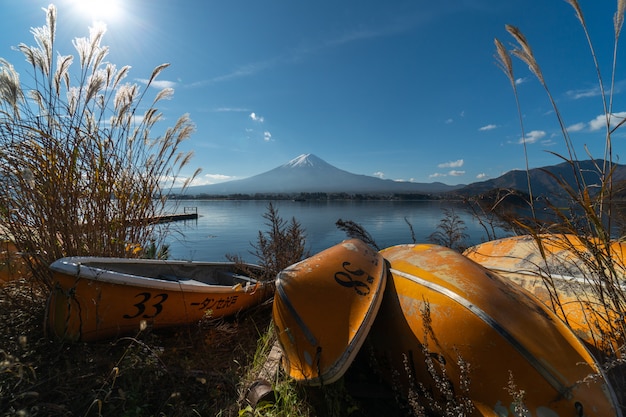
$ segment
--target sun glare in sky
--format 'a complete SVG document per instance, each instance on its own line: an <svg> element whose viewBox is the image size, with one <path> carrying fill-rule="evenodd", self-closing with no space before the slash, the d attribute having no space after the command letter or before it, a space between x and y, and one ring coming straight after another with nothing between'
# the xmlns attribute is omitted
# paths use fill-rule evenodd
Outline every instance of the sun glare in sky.
<svg viewBox="0 0 626 417"><path fill-rule="evenodd" d="M110 22L119 19L122 13L122 8L120 2L117 0L72 0L72 6L78 14L89 18L93 20L100 20L106 22Z"/></svg>

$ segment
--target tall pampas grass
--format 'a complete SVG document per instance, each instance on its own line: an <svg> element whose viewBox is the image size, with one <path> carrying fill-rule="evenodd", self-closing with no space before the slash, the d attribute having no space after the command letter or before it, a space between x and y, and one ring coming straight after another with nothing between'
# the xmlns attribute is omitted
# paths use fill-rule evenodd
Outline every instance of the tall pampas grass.
<svg viewBox="0 0 626 417"><path fill-rule="evenodd" d="M594 347L599 359L606 368L611 368L611 376L617 392L626 392L626 380L623 359L625 354L626 328L626 292L624 285L625 259L615 253L615 242L624 240L615 233L614 171L615 159L613 148L613 135L626 121L616 118L613 107L616 88L618 46L626 8L626 0L617 0L617 9L613 17L614 34L610 84L607 86L602 76L601 66L580 5L577 0L567 0L582 28L596 72L601 101L604 110L605 144L602 159L597 159L585 148L586 156L595 161L594 170L600 184L588 184L582 171L573 142L565 125L564 120L528 40L519 28L506 24L505 29L514 40L510 50L500 40L495 39L497 63L511 83L523 132L524 126L513 71L513 58L517 58L528 67L543 88L551 105L559 125L566 153L550 152L569 165L574 174L574 183L567 182L564 178L548 173L560 187L568 200L569 207L565 208L548 196L545 203L553 221L546 223L537 218L530 179L528 183L530 199L528 203L533 209L531 218L511 220L514 228L534 237L540 254L547 260L548 252L542 243L546 233L557 236L574 235L577 239L562 239L563 248L574 255L573 268L583 264L586 271L583 278L586 290L580 297L582 304L596 298L603 304L594 309L595 316L587 318L591 326L598 326L597 332L602 335L601 340L597 340ZM559 310L561 303L554 278L548 270L543 280L547 290L555 296L554 308ZM525 155L528 169L528 155L525 148ZM622 407L626 402L626 398L622 398Z"/></svg>
<svg viewBox="0 0 626 417"><path fill-rule="evenodd" d="M187 115L180 117L173 126L165 129L159 125L163 118L157 106L172 95L172 89L161 90L151 98L155 80L169 65L165 64L156 67L143 87L126 80L131 67L118 67L107 61L109 47L103 44L106 26L95 23L88 36L73 39L75 54L59 55L56 35L57 15L55 6L45 8L46 22L44 26L31 29L35 45L21 44L17 47L31 68L27 74L32 78L25 82L7 60L0 60L0 224L11 237L20 251L28 253L33 273L44 283L48 282L47 265L59 257L82 255L113 256L142 256L152 242L161 242L165 234L153 223L156 216L164 211L168 190L175 185L181 169L189 163L190 155L181 151L181 143L192 135L195 126Z"/></svg>

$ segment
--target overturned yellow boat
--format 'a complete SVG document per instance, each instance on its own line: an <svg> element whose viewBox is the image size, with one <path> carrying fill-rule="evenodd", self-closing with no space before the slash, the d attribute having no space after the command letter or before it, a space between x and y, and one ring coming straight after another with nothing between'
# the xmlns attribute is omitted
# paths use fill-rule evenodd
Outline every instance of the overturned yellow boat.
<svg viewBox="0 0 626 417"><path fill-rule="evenodd" d="M525 410L524 416L583 416L592 417L621 416L615 394L597 363L578 338L560 319L524 290L456 252L440 246L424 244L394 246L380 252L391 265L383 302L369 338L379 361L378 366L388 381L408 397L425 398L429 395L441 404L451 401L450 394L472 400L473 415L494 417L515 415L513 409Z"/></svg>
<svg viewBox="0 0 626 417"><path fill-rule="evenodd" d="M613 302L621 303L620 299L626 294L625 277L626 279L625 252L626 246L620 242L611 242L608 248L593 241L584 241L581 237L563 234L544 234L535 237L527 235L510 237L486 242L467 249L463 254L467 257L529 291L568 324L582 340L596 347L617 351L616 346L609 346L606 339L621 340L618 316L613 307Z"/></svg>
<svg viewBox="0 0 626 417"><path fill-rule="evenodd" d="M289 267L278 274L273 309L273 318L278 338L283 354L283 367L289 376L302 383L315 386L334 382L342 376L349 367L364 341L375 318L383 296L387 270L382 256L360 240L350 239Z"/></svg>

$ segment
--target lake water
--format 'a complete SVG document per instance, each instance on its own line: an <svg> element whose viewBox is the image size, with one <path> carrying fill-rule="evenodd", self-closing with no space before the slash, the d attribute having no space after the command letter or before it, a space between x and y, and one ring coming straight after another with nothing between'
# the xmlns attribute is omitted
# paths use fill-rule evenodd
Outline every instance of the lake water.
<svg viewBox="0 0 626 417"><path fill-rule="evenodd" d="M337 219L354 221L365 228L381 248L412 242L411 231L406 221L411 222L417 242L428 242L428 236L435 231L444 215L444 208L453 209L465 223L469 237L467 245L479 243L487 239L485 231L461 203L444 201L272 201L280 217L289 221L294 216L306 232L307 249L313 254L336 244L347 238L344 232L335 226ZM185 206L197 208L198 220L170 223L170 235L166 241L170 246L170 258L206 261L225 261L225 254L237 254L247 261L256 262L256 258L249 252L254 250L250 243L256 243L259 231L268 231L263 215L267 212L269 201L196 200L178 201L177 212L182 212Z"/></svg>

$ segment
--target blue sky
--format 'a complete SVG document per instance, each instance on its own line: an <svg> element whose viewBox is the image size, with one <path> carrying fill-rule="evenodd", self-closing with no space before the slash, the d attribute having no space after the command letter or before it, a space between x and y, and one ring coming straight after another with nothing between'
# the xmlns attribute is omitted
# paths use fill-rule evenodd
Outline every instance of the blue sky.
<svg viewBox="0 0 626 417"><path fill-rule="evenodd" d="M526 166L520 122L510 82L495 63L494 37L508 46L513 40L505 30L505 23L519 27L528 39L567 126L579 158L586 159L585 148L595 157L603 157L605 132L596 122L604 113L595 69L584 34L571 6L563 0L407 0L225 1L203 0L57 0L59 53L74 54L71 38L87 36L93 18L106 22L108 30L103 42L112 48L107 60L119 66L132 65L129 78L140 84L158 64L168 62L172 65L160 75L160 85L175 87L174 98L160 105L168 127L181 115L188 112L196 125L195 135L183 146L196 154L184 176L201 167L197 183L211 183L253 176L283 164L303 153L312 153L339 168L355 173L407 181L464 184L499 176L512 169L522 169ZM563 136L543 88L520 60L513 60L531 168L560 163L550 152L566 154ZM25 81L28 73L23 57L12 48L20 43L33 44L30 27L44 25L43 2L32 0L0 0L0 56L14 64ZM607 87L611 78L613 46L613 17L618 1L580 0ZM624 53L619 53L613 109L616 117L626 115L624 99ZM624 149L624 134L619 131L613 136L615 153L619 157Z"/></svg>

